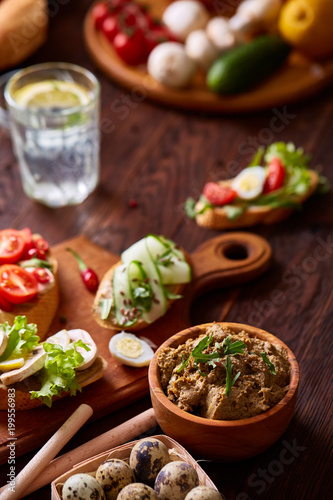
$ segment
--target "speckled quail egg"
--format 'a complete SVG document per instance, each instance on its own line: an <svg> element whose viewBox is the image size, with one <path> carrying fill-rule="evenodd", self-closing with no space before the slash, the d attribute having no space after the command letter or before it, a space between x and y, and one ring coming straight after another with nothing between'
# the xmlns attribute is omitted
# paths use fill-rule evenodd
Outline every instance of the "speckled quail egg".
<svg viewBox="0 0 333 500"><path fill-rule="evenodd" d="M185 500L223 500L223 498L220 493L216 490L208 486L203 485L199 485L193 489L186 495Z"/></svg>
<svg viewBox="0 0 333 500"><path fill-rule="evenodd" d="M195 469L188 463L181 461L172 461L163 467L156 478L154 488L161 500L184 500L188 492L199 485L198 475Z"/></svg>
<svg viewBox="0 0 333 500"><path fill-rule="evenodd" d="M128 485L120 491L119 496L118 494L117 500L159 500L157 493L149 486L142 483L133 483Z"/></svg>
<svg viewBox="0 0 333 500"><path fill-rule="evenodd" d="M153 485L156 478L161 469L168 463L170 462L170 458L166 444L155 438L144 438L136 443L132 448L130 456L129 463L135 473L137 480L144 483Z"/></svg>
<svg viewBox="0 0 333 500"><path fill-rule="evenodd" d="M77 500L79 499L84 500L105 500L105 495L102 487L96 479L92 476L88 474L84 473L79 473L71 476L67 479L63 486L62 493L62 500Z"/></svg>
<svg viewBox="0 0 333 500"><path fill-rule="evenodd" d="M148 366L154 354L153 350L148 344L148 343L134 335L123 331L113 336L109 343L109 347L110 353L122 363L131 366L137 367Z"/></svg>
<svg viewBox="0 0 333 500"><path fill-rule="evenodd" d="M99 466L96 472L96 478L99 483L103 488L105 493L106 500L115 500L120 490L129 484L135 481L134 473L130 466L124 461L119 459L108 459Z"/></svg>

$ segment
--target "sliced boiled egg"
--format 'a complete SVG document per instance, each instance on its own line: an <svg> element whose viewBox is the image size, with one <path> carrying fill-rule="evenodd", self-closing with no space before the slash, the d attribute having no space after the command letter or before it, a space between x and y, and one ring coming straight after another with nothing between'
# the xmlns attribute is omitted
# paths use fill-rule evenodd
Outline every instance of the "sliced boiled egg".
<svg viewBox="0 0 333 500"><path fill-rule="evenodd" d="M266 172L264 168L260 166L255 166L253 167L247 167L242 171L233 179L232 184L232 188L236 191L239 198L246 200L250 200L255 198L262 193L265 180L266 176Z"/></svg>
<svg viewBox="0 0 333 500"><path fill-rule="evenodd" d="M142 340L133 334L127 333L123 331L113 336L110 341L109 346L110 353L122 363L130 366L139 367L148 366L154 354L153 350L146 341Z"/></svg>

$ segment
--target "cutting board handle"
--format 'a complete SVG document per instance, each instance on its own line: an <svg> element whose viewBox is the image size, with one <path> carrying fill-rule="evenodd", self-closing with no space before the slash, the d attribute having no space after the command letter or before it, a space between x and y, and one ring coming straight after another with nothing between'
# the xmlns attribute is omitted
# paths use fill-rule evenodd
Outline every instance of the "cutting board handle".
<svg viewBox="0 0 333 500"><path fill-rule="evenodd" d="M257 277L267 270L270 265L272 257L272 251L268 242L263 238L253 233L241 232L230 232L209 240L198 247L191 255L192 277L191 292L191 301L199 294L211 289L234 285L249 281Z"/></svg>

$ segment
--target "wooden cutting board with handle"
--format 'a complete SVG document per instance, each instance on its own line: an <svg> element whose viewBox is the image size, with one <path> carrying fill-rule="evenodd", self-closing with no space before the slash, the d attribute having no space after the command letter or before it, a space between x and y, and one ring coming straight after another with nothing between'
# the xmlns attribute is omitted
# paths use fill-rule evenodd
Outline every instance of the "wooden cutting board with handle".
<svg viewBox="0 0 333 500"><path fill-rule="evenodd" d="M87 265L95 270L100 278L114 264L119 261L119 257L98 246L83 235L54 246L52 250L59 263L60 305L49 334L53 334L62 329L83 328L91 334L97 344L99 352L108 362L108 367L103 378L90 386L85 387L82 392L75 397L67 397L54 403L51 409L44 407L26 411L17 411L15 418L15 453L19 456L42 445L82 402L89 404L94 410L93 418L96 419L128 405L147 395L149 391L147 375L147 368L134 368L123 365L110 355L108 348L109 341L115 331L102 328L94 320L91 311L94 296L83 285L75 258L66 250L67 246L78 252ZM169 337L181 330L190 326L190 307L194 299L204 292L213 289L231 286L252 280L268 269L272 255L271 249L266 240L254 234L243 232L231 232L209 240L198 247L189 257L192 270L192 282L186 286L182 299L176 301L164 316L147 328L136 333L141 338L148 339L151 344L157 347ZM9 450L7 445L9 441L7 421L7 412L2 411L0 417L0 463L7 462Z"/></svg>

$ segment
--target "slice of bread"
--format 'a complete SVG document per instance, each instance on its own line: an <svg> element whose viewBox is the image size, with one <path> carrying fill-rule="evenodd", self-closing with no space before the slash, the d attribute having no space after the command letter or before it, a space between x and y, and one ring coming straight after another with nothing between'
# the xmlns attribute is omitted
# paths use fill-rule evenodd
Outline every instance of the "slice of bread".
<svg viewBox="0 0 333 500"><path fill-rule="evenodd" d="M33 300L23 304L14 305L12 312L7 312L0 309L0 323L8 322L11 326L12 325L16 316L21 315L26 315L28 323L33 323L37 324L38 330L38 335L42 341L44 340L49 331L52 322L57 310L59 302L58 266L57 260L53 257L51 252L49 252L48 259L52 266L52 272L54 276L54 282L46 292L38 294Z"/></svg>
<svg viewBox="0 0 333 500"><path fill-rule="evenodd" d="M122 264L120 260L106 272L101 281L93 303L93 314L94 318L99 325L105 328L117 330L121 331L125 329L124 326L118 324L112 310L108 318L104 321L101 316L100 300L104 298L109 299L113 299L112 281L113 279L114 269ZM135 324L134 324L127 328L131 331L138 331L150 325L143 320L143 319L139 317ZM184 291L185 284L179 284L177 285L169 285L168 288L173 294L180 294ZM171 306L174 301L167 299L167 310Z"/></svg>
<svg viewBox="0 0 333 500"><path fill-rule="evenodd" d="M35 399L31 399L29 390L39 390L38 379L34 376L32 376L19 383L7 387L4 384L0 383L0 410L8 410L8 388L15 388L15 406L16 410L27 410L39 407L44 406L43 402L36 398ZM93 364L85 370L77 371L76 380L82 388L96 381L102 377L107 367L107 362L101 356L97 356ZM65 392L60 396L53 397L54 401L61 399L69 395L69 393Z"/></svg>
<svg viewBox="0 0 333 500"><path fill-rule="evenodd" d="M282 221L291 215L295 209L291 208L281 208L283 207L272 208L268 206L256 206L254 205L247 208L241 216L234 220L230 220L224 207L220 207L216 206L212 208L207 208L203 213L196 215L195 219L198 225L206 228L220 230L248 227L260 224L268 225ZM316 190L319 180L319 176L317 172L313 170L309 170L310 178L310 184L308 190L303 194L298 196L294 195L290 200L300 204L304 203ZM199 212L204 206L202 202L198 201L195 208ZM222 181L218 184L230 186L232 180Z"/></svg>

